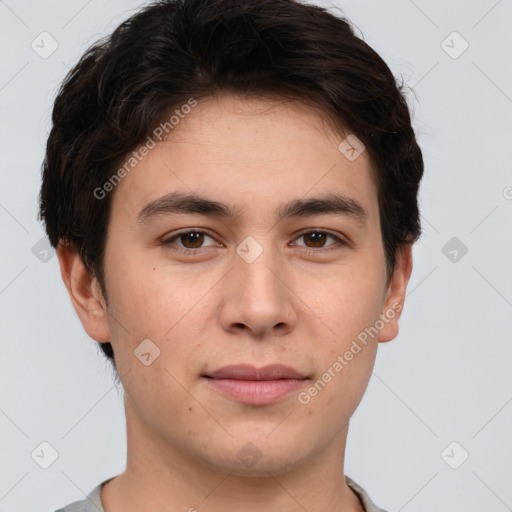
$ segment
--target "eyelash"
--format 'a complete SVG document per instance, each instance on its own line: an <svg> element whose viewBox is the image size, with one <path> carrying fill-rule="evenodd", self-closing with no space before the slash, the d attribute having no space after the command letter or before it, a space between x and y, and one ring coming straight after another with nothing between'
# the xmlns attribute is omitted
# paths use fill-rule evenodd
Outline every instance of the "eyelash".
<svg viewBox="0 0 512 512"><path fill-rule="evenodd" d="M324 234L334 239L336 243L330 245L325 248L311 249L313 248L307 248L302 249L302 252L308 255L320 254L329 252L349 245L347 241L327 231L319 230L311 230L299 234L296 239L298 239L312 233L319 234ZM171 247L173 241L179 238L180 236L194 233L195 234L199 233L208 236L213 239L214 237L208 234L207 232L199 230L187 230L175 234L170 237L165 239L160 242L161 245L173 251L183 254L190 255L194 253L198 253L203 247L194 249L188 248L184 248L177 246Z"/></svg>

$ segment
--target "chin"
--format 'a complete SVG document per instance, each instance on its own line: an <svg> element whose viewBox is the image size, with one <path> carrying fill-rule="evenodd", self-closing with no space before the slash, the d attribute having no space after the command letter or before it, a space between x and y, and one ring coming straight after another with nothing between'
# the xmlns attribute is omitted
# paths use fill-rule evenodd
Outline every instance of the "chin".
<svg viewBox="0 0 512 512"><path fill-rule="evenodd" d="M239 476L262 477L268 477L269 473L273 475L285 474L292 470L307 458L306 447L291 436L277 436L273 439L269 439L268 432L260 437L252 436L239 437L234 440L229 447L221 448L215 448L215 454L209 454L209 462L221 470ZM286 445L285 440L289 440L290 444Z"/></svg>

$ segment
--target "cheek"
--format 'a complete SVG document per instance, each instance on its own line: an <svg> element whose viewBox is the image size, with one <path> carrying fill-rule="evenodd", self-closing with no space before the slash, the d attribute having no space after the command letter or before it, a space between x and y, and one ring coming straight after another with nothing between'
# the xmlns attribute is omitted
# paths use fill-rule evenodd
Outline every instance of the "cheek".
<svg viewBox="0 0 512 512"><path fill-rule="evenodd" d="M161 339L163 335L176 321L180 314L180 310L186 307L178 282L164 282L159 268L139 259L120 256L111 260L115 260L115 264L110 263L109 274L109 296L111 296L112 314L118 314L120 324L122 322L133 338L152 335L157 339Z"/></svg>
<svg viewBox="0 0 512 512"><path fill-rule="evenodd" d="M361 280L354 277L331 287L329 297L324 299L319 308L322 312L322 318L332 331L323 338L322 342L316 344L316 352L318 360L318 373L303 398L311 402L312 412L319 415L321 419L313 420L324 422L321 428L331 428L335 430L352 415L359 403L368 384L375 361L377 350L377 332L374 327L379 317L381 304L380 297L380 289L375 284L378 280ZM322 411L329 411L329 418L325 418Z"/></svg>
<svg viewBox="0 0 512 512"><path fill-rule="evenodd" d="M159 357L154 361L164 366L174 373L188 366L182 362L197 355L197 344L192 341L199 338L207 318L208 292L215 282L215 278L207 279L188 276L176 268L151 265L119 258L109 270L109 321L111 337L119 369L137 367L141 363L135 357L134 353L143 341L149 339L156 347L149 346Z"/></svg>
<svg viewBox="0 0 512 512"><path fill-rule="evenodd" d="M336 339L336 345L340 348L366 328L374 324L378 319L383 303L385 280L385 272L379 272L379 268L363 262L362 264L340 267L322 276L318 275L300 287L298 295L303 297L314 315L322 321L327 338Z"/></svg>
<svg viewBox="0 0 512 512"><path fill-rule="evenodd" d="M347 399L346 405L350 408L353 403L357 404L368 383L375 360L377 348L377 333L376 326L380 317L385 275L373 269L377 268L366 263L357 268L352 267L329 277L329 286L325 282L319 284L317 290L329 290L321 296L318 292L315 298L311 297L314 310L327 328L321 330L326 333L322 343L316 344L316 351L319 362L320 380L320 389L325 382L330 391L322 393L327 402Z"/></svg>

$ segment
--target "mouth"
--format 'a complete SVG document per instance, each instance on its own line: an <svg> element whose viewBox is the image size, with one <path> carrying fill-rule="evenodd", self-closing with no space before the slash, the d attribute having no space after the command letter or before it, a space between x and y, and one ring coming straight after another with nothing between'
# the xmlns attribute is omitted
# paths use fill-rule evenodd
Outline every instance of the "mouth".
<svg viewBox="0 0 512 512"><path fill-rule="evenodd" d="M302 387L309 378L292 368L277 364L256 368L250 365L230 365L201 376L210 388L226 397L248 405L266 405L274 403Z"/></svg>

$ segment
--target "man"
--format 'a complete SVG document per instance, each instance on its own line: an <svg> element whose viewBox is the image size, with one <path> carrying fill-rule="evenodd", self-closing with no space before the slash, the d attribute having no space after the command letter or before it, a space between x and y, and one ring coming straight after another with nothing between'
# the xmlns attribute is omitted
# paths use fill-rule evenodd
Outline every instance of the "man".
<svg viewBox="0 0 512 512"><path fill-rule="evenodd" d="M102 510L106 512L163 511L380 511L362 488L343 473L349 420L362 398L372 372L378 343L395 339L412 265L412 245L420 235L417 194L424 167L406 102L389 68L367 44L354 35L349 23L323 9L291 0L168 0L150 4L120 26L110 37L91 48L67 77L56 99L44 166L40 214L59 259L63 281L85 330L104 350L124 387L127 428L127 462L125 472L97 485L86 499L61 509L66 512Z"/></svg>

